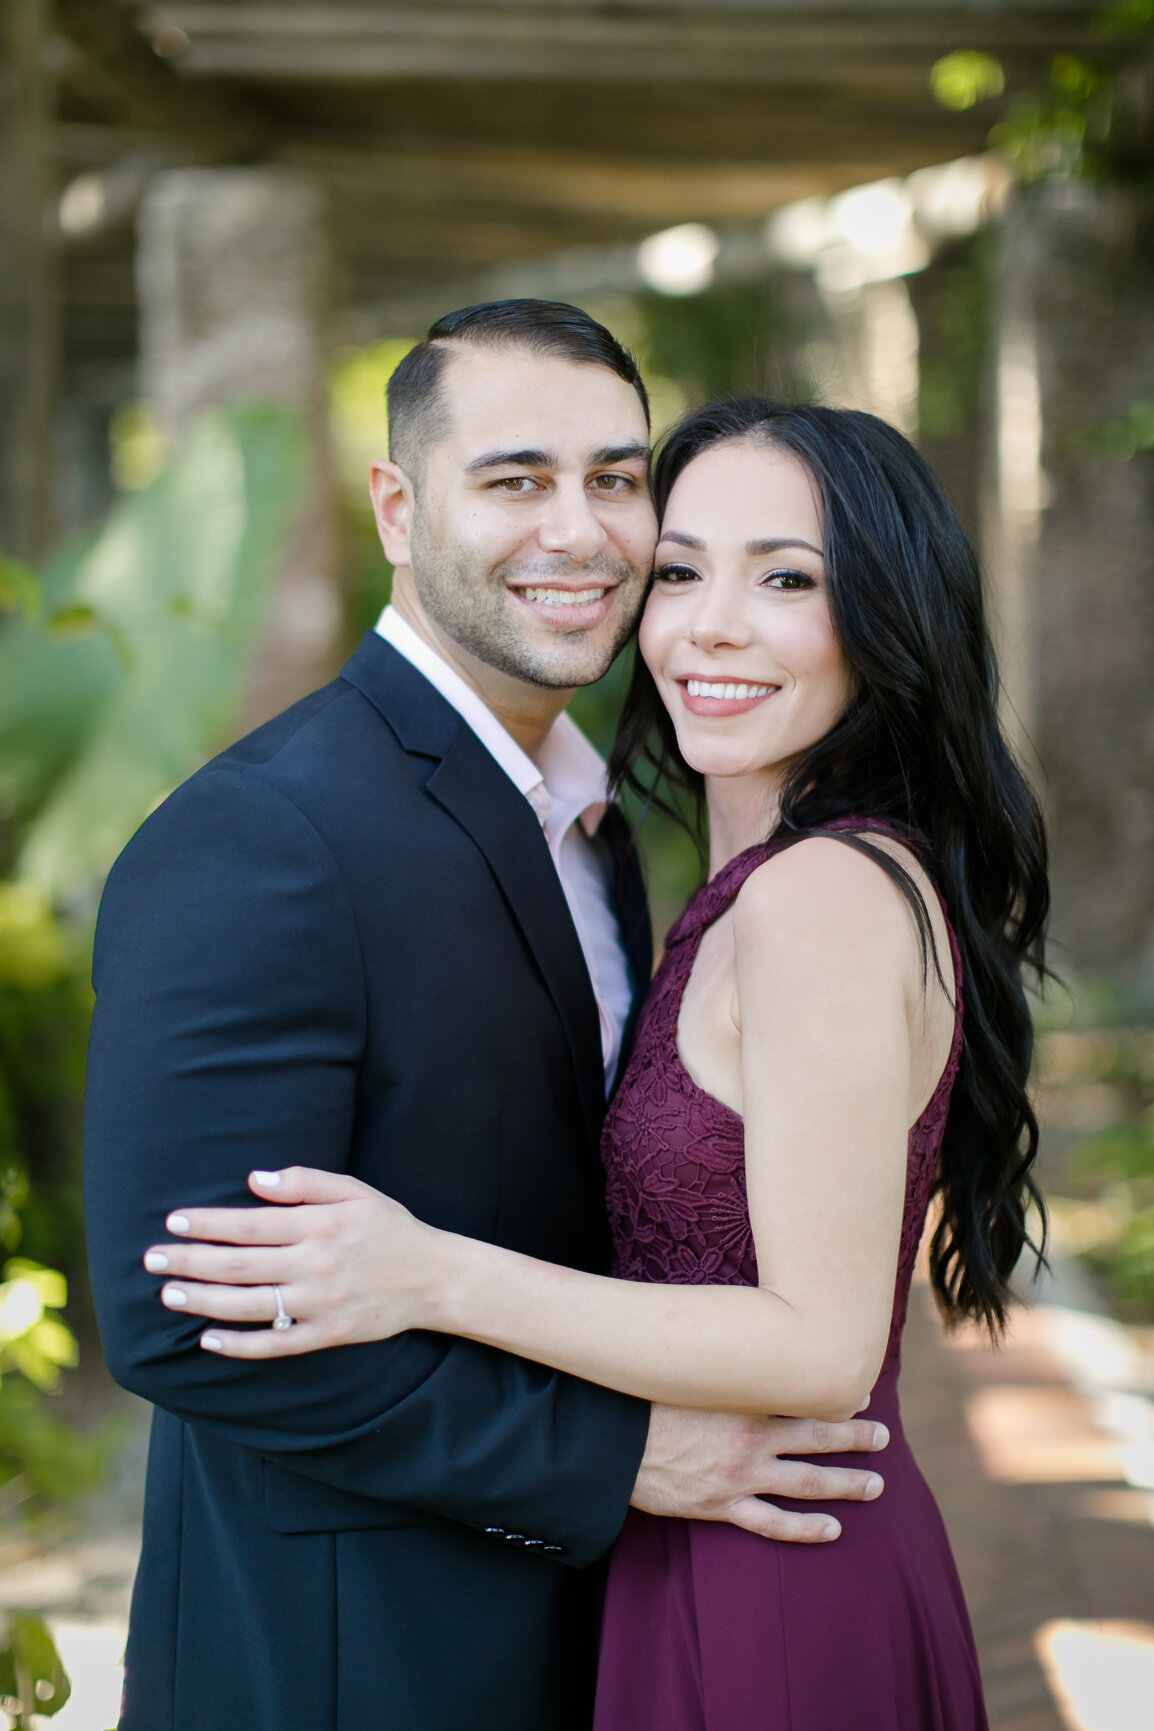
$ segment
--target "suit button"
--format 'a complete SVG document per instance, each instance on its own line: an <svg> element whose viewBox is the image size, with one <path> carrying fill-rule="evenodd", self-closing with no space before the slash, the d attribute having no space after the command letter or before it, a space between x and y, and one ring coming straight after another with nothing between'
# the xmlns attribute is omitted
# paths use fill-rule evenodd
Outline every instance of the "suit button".
<svg viewBox="0 0 1154 1731"><path fill-rule="evenodd" d="M543 1549L546 1554L562 1554L564 1550L563 1546L555 1544L544 1544Z"/></svg>
<svg viewBox="0 0 1154 1731"><path fill-rule="evenodd" d="M492 1526L484 1528L484 1533L489 1536L505 1536L505 1529L499 1526Z"/></svg>
<svg viewBox="0 0 1154 1731"><path fill-rule="evenodd" d="M545 1541L539 1538L526 1538L524 1541L526 1548L543 1548L545 1545Z"/></svg>
<svg viewBox="0 0 1154 1731"><path fill-rule="evenodd" d="M512 1532L506 1532L504 1535L507 1541L516 1542L524 1542L524 1535Z"/></svg>

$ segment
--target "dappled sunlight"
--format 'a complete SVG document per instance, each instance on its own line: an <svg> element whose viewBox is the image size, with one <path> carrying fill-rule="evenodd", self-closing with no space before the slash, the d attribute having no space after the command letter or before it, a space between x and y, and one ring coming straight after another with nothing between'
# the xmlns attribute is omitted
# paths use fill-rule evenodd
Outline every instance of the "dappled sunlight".
<svg viewBox="0 0 1154 1731"><path fill-rule="evenodd" d="M1035 1637L1039 1656L1068 1731L1149 1731L1154 1718L1154 1624L1115 1621L1098 1623L1063 1620L1045 1624Z"/></svg>

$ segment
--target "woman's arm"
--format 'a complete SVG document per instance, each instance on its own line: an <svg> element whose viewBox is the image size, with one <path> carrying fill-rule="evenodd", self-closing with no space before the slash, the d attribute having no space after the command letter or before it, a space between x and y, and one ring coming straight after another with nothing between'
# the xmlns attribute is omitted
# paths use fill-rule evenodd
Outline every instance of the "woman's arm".
<svg viewBox="0 0 1154 1731"><path fill-rule="evenodd" d="M426 1227L386 1198L346 1178L285 1174L278 1187L255 1185L268 1198L316 1198L319 1208L247 1211L245 1241L265 1248L235 1251L193 1244L159 1246L173 1274L243 1286L180 1286L187 1310L228 1320L266 1320L273 1314L268 1282L276 1281L298 1326L275 1334L209 1330L204 1344L235 1357L261 1357L424 1329L464 1336L638 1396L675 1405L834 1418L864 1404L882 1361L890 1322L904 1192L913 1049L924 1002L913 922L896 889L875 865L833 840L808 841L765 864L745 884L735 909L736 999L740 1023L748 1195L761 1281L759 1288L645 1285L585 1274ZM226 1237L238 1230L235 1211L187 1211L191 1236Z"/></svg>

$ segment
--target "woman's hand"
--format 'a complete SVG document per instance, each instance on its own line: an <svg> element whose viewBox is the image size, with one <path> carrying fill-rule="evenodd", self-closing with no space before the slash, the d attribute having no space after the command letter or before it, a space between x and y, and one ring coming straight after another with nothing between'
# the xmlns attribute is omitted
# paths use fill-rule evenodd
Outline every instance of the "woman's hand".
<svg viewBox="0 0 1154 1731"><path fill-rule="evenodd" d="M201 1337L201 1347L233 1358L260 1359L295 1355L330 1346L385 1339L409 1329L432 1326L436 1294L437 1245L449 1236L419 1222L401 1205L353 1177L295 1166L277 1173L251 1172L250 1189L277 1207L183 1209L170 1214L165 1225L181 1240L152 1247L143 1258L148 1271L168 1275L160 1296L168 1308L228 1323L265 1323L263 1330L212 1328ZM275 1329L278 1289L283 1313L293 1321Z"/></svg>

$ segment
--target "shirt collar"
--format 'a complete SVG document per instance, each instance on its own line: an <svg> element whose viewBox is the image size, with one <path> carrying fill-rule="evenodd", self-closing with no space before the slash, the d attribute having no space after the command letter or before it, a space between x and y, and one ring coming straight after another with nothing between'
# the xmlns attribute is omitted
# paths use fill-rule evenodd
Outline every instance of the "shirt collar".
<svg viewBox="0 0 1154 1731"><path fill-rule="evenodd" d="M566 828L578 817L587 834L593 836L602 820L608 800L606 766L598 753L566 713L555 720L540 748L538 763L529 757L473 689L389 604L376 622L375 631L423 675L458 713L533 807L544 828Z"/></svg>

